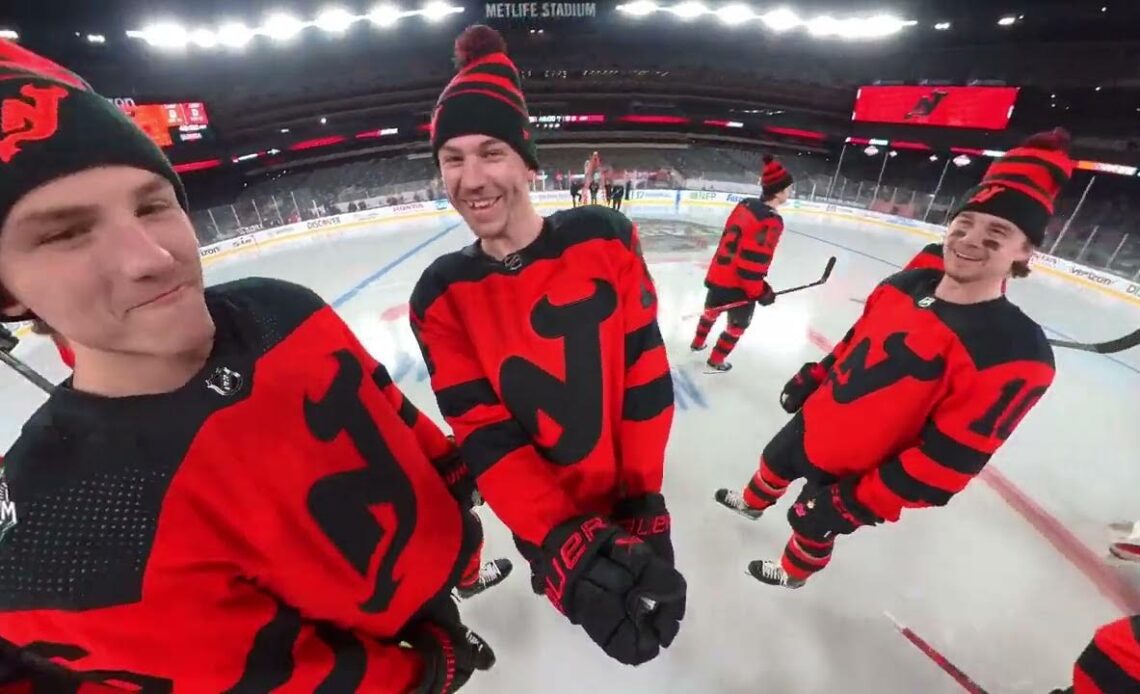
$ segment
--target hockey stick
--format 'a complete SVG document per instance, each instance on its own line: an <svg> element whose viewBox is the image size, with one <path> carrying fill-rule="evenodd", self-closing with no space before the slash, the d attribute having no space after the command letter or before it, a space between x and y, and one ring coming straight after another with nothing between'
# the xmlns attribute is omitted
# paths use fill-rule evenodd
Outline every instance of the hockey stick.
<svg viewBox="0 0 1140 694"><path fill-rule="evenodd" d="M6 364L19 374L46 393L50 394L54 391L54 386L42 376L15 357L4 351L0 351L0 361Z"/></svg>
<svg viewBox="0 0 1140 694"><path fill-rule="evenodd" d="M962 687L971 694L988 694L985 690L928 643L909 628L902 624L889 612L884 612L885 616L892 622L901 635L909 641L936 664Z"/></svg>
<svg viewBox="0 0 1140 694"><path fill-rule="evenodd" d="M1140 345L1140 328L1120 338L1099 343L1085 343L1053 339L1047 341L1053 346L1103 354L1110 354L1127 350Z"/></svg>
<svg viewBox="0 0 1140 694"><path fill-rule="evenodd" d="M779 296L822 285L826 283L829 279L836 263L836 257L829 258L822 275L819 280L806 284L774 292L774 296ZM742 300L715 307L709 310L719 313L752 303L755 300Z"/></svg>

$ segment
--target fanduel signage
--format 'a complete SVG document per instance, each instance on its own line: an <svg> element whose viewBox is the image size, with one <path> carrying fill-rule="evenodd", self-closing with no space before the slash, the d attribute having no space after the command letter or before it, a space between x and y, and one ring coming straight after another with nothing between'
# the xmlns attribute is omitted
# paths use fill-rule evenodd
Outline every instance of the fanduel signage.
<svg viewBox="0 0 1140 694"><path fill-rule="evenodd" d="M551 2L515 2L511 3L485 3L485 18L505 20L518 19L563 19L592 18L597 17L597 4L593 2L569 2L565 3Z"/></svg>

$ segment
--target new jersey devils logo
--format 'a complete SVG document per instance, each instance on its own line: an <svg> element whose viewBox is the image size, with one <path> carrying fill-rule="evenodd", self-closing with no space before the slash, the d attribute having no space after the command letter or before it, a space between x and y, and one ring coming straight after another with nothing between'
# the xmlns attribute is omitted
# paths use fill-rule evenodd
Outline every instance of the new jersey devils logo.
<svg viewBox="0 0 1140 694"><path fill-rule="evenodd" d="M909 376L920 381L935 381L945 373L946 361L942 354L925 360L906 345L906 333L898 332L886 337L883 346L887 358L871 366L867 364L871 343L870 339L866 338L859 342L838 367L839 371L848 375L846 382L842 383L833 378L833 396L836 402L847 404L867 395L894 385Z"/></svg>
<svg viewBox="0 0 1140 694"><path fill-rule="evenodd" d="M904 115L904 120L909 120L917 118L923 118L931 116L941 102L948 96L948 92L941 90L934 90L931 94L920 97L916 104L908 113Z"/></svg>
<svg viewBox="0 0 1140 694"><path fill-rule="evenodd" d="M599 279L593 279L593 296L566 305L554 306L546 296L531 311L530 322L537 336L552 340L562 340L565 360L565 381L560 380L525 358L513 356L505 360L500 371L501 388L504 402L513 415L532 437L538 438L540 410L562 427L555 445L540 448L551 462L569 466L584 459L595 448L602 429L602 349L599 326L617 309L617 294L613 286Z"/></svg>
<svg viewBox="0 0 1140 694"><path fill-rule="evenodd" d="M30 101L13 98L5 99L0 106L0 162L10 163L17 153L21 152L20 143L44 140L55 134L58 128L59 102L68 96L66 89L58 86L38 87L27 83L20 90L20 94Z"/></svg>

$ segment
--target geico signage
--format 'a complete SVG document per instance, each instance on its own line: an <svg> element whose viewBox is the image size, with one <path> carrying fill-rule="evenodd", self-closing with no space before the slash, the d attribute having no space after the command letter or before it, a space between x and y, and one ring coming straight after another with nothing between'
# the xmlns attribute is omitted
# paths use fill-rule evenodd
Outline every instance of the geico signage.
<svg viewBox="0 0 1140 694"><path fill-rule="evenodd" d="M1057 264L1057 258L1049 255L1043 254L1034 254L1033 260L1038 263L1055 267Z"/></svg>
<svg viewBox="0 0 1140 694"><path fill-rule="evenodd" d="M695 200L712 200L717 197L717 193L712 191L694 191L689 194L690 199Z"/></svg>
<svg viewBox="0 0 1140 694"><path fill-rule="evenodd" d="M1114 280L1099 275L1090 271L1078 268L1073 268L1070 273L1075 276L1085 278L1099 284L1107 286L1112 284Z"/></svg>
<svg viewBox="0 0 1140 694"><path fill-rule="evenodd" d="M340 224L341 220L340 216L333 216L309 221L306 224L307 229L312 230Z"/></svg>
<svg viewBox="0 0 1140 694"><path fill-rule="evenodd" d="M254 243L254 240L252 236L244 236L233 240L231 243L231 247L235 249L250 245Z"/></svg>

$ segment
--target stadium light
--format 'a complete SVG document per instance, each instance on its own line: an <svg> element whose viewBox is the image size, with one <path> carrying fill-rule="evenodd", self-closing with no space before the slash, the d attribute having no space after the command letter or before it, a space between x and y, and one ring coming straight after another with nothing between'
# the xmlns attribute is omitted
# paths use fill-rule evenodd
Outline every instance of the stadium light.
<svg viewBox="0 0 1140 694"><path fill-rule="evenodd" d="M715 13L721 21L730 26L738 25L753 19L757 16L749 6L738 3L732 3L719 9Z"/></svg>
<svg viewBox="0 0 1140 694"><path fill-rule="evenodd" d="M660 9L658 5L651 0L636 0L633 2L619 5L617 9L624 13L634 17L643 17L653 13Z"/></svg>
<svg viewBox="0 0 1140 694"><path fill-rule="evenodd" d="M218 38L216 33L207 29L199 29L194 31L190 35L190 41L196 45L204 49L209 49L215 47L218 43Z"/></svg>
<svg viewBox="0 0 1140 694"><path fill-rule="evenodd" d="M711 11L702 3L692 0L693 1L684 2L674 7L669 10L678 17L684 20L692 20Z"/></svg>
<svg viewBox="0 0 1140 694"><path fill-rule="evenodd" d="M101 34L87 34L86 37L87 42L94 44L101 45L106 43L106 37Z"/></svg>
<svg viewBox="0 0 1140 694"><path fill-rule="evenodd" d="M952 26L951 22L939 22L934 25L934 29L940 31L945 31L950 30Z"/></svg>
<svg viewBox="0 0 1140 694"><path fill-rule="evenodd" d="M449 5L445 2L437 1L430 2L421 9L419 13L427 20L433 22L441 20L452 13L463 12L465 8Z"/></svg>
<svg viewBox="0 0 1140 694"><path fill-rule="evenodd" d="M890 150L892 151L889 151L888 156L893 158L898 156L898 152L894 150Z"/></svg>
<svg viewBox="0 0 1140 694"><path fill-rule="evenodd" d="M1017 22L1017 17L1013 16L1004 16L997 21L999 26L1007 27L1012 25Z"/></svg>
<svg viewBox="0 0 1140 694"><path fill-rule="evenodd" d="M937 155L933 154L929 157L929 161L934 162L935 162L939 161L939 157Z"/></svg>
<svg viewBox="0 0 1140 694"><path fill-rule="evenodd" d="M796 28L804 22L792 11L784 6L775 10L770 11L761 16L761 19L768 28L777 32L783 32Z"/></svg>
<svg viewBox="0 0 1140 694"><path fill-rule="evenodd" d="M15 30L5 29L0 29L0 39L5 39L11 41L19 41L19 34Z"/></svg>
<svg viewBox="0 0 1140 694"><path fill-rule="evenodd" d="M963 167L967 166L973 162L968 156L964 155L960 155L952 160L954 164L958 167Z"/></svg>
<svg viewBox="0 0 1140 694"><path fill-rule="evenodd" d="M304 29L305 24L293 16L285 13L277 13L270 16L262 29L262 33L275 40L284 41L291 39Z"/></svg>
<svg viewBox="0 0 1140 694"><path fill-rule="evenodd" d="M403 15L402 11L396 6L389 4L381 4L372 9L367 18L374 24L380 27L389 27L394 25Z"/></svg>
<svg viewBox="0 0 1140 694"><path fill-rule="evenodd" d="M325 31L332 33L343 33L359 18L342 8L330 8L325 10L319 15L315 21L315 26Z"/></svg>
<svg viewBox="0 0 1140 694"><path fill-rule="evenodd" d="M874 156L878 154L880 150L874 145L870 145L864 149L864 153L868 156Z"/></svg>
<svg viewBox="0 0 1140 694"><path fill-rule="evenodd" d="M225 47L239 49L243 47L253 38L254 32L240 22L227 22L220 27L217 33L218 42Z"/></svg>
<svg viewBox="0 0 1140 694"><path fill-rule="evenodd" d="M144 27L141 31L133 33L152 46L160 48L180 48L185 46L189 38L185 28L172 22L163 22ZM129 36L133 32L128 32Z"/></svg>

